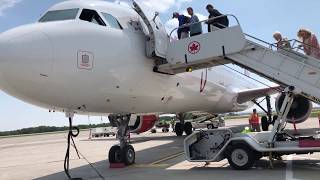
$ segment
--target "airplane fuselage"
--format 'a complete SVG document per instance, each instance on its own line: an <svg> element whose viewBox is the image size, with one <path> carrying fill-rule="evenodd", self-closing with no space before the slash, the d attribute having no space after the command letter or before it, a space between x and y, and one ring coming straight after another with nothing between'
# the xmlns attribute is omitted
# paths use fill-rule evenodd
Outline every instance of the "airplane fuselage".
<svg viewBox="0 0 320 180"><path fill-rule="evenodd" d="M208 70L208 78L204 91L200 93L201 71L176 75L161 74L153 72L154 60L146 57L145 48L145 26L137 30L131 22L143 23L136 12L132 9L112 4L106 2L106 6L116 6L115 11L108 7L99 11L112 14L119 19L122 29L99 25L78 19L37 23L23 26L5 32L0 35L0 86L3 91L22 100L44 108L60 111L75 111L81 113L91 113L95 114L112 113L164 113L198 111L203 111L213 113L220 113L245 110L251 103L237 104L237 90L254 88L254 85L238 75L222 66ZM77 16L81 14L81 7ZM73 5L65 3L68 7Z"/></svg>

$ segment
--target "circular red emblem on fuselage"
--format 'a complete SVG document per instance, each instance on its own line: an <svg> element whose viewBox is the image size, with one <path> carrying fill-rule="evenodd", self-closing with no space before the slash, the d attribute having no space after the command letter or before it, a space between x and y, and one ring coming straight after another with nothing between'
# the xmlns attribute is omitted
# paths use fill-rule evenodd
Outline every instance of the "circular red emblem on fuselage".
<svg viewBox="0 0 320 180"><path fill-rule="evenodd" d="M188 46L188 52L191 54L197 54L200 50L201 47L199 42L195 41L191 42Z"/></svg>

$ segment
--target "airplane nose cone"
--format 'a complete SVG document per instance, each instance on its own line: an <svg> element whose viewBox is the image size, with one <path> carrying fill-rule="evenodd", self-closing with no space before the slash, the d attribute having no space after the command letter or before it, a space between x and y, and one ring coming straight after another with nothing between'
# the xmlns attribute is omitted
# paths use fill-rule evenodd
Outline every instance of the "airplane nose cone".
<svg viewBox="0 0 320 180"><path fill-rule="evenodd" d="M26 88L25 84L28 83L30 88L30 84L38 85L44 82L44 77L48 78L49 77L53 59L53 46L51 42L49 37L44 33L40 31L31 31L27 32L23 31L18 32L15 29L14 33L9 32L7 33L0 34L0 87L6 89L17 88Z"/></svg>

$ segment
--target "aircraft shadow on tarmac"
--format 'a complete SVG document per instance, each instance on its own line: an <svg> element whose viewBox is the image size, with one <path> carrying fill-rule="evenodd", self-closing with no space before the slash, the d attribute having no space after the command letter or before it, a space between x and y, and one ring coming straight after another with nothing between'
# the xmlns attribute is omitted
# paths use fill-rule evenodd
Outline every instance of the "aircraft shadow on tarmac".
<svg viewBox="0 0 320 180"><path fill-rule="evenodd" d="M251 170L243 171L238 171L232 170L229 166L217 167L204 167L196 167L184 170L166 170L167 167L147 168L141 168L129 167L122 169L109 169L107 161L104 160L93 164L93 165L102 175L106 179L119 180L126 179L134 180L145 179L176 179L180 180L208 179L215 177L214 179L231 179L235 178L248 180L249 179L281 179L285 180L287 175L286 168L286 163L283 161L275 161L273 170L269 168L269 162L265 160L261 160L257 162L255 167ZM312 160L296 160L294 163L294 168L293 175L294 179L312 180L317 179L320 168L319 165L320 161ZM75 177L81 177L85 179L101 179L88 164L81 167L72 169L71 172ZM67 179L63 171L58 173L35 179L37 180L67 180ZM136 152L141 155L145 152Z"/></svg>
<svg viewBox="0 0 320 180"><path fill-rule="evenodd" d="M180 137L172 136L163 136L161 137L136 137L131 139L132 145L142 142L150 141L154 140L161 141L171 141L165 144L145 149L136 152L136 165L143 164L149 164L158 160L183 151L183 141L185 136ZM113 176L115 176L120 173L121 174L131 173L137 169L133 167L129 167L121 169L109 169L109 163L106 159L92 164L100 173L108 179ZM99 177L92 167L89 164L87 165L76 168L70 169L70 174L76 177L81 177L85 179L99 179ZM35 179L38 180L50 180L57 179L62 180L67 179L65 174L62 170L61 172L42 177ZM102 139L96 141L106 141L109 139ZM72 161L69 162L72 168ZM63 162L61 162L61 167L63 167ZM142 168L137 168L140 172ZM106 156L107 158L107 153Z"/></svg>
<svg viewBox="0 0 320 180"><path fill-rule="evenodd" d="M271 176L277 179L286 179L286 161L275 161L273 170L269 168L269 161L263 159L257 162L255 166L252 170L244 171L236 171L232 170L227 163L219 167L209 165L197 166L185 169L166 169L169 167L183 162L185 159L184 154L165 162L160 162L165 166L156 166L152 167L144 166L138 167L141 165L146 165L169 156L183 152L183 141L185 137L167 136L158 136L156 137L136 137L132 139L132 144L154 140L163 141L169 140L169 143L141 150L136 152L136 163L138 166L133 166L120 169L109 169L109 164L107 160L103 160L92 164L101 175L106 179L151 179L154 177L158 177L170 179L203 179L203 177L220 177L224 179L229 176L229 178L234 178L238 176L242 177L247 180L248 176L256 176L254 172L259 172L263 176L269 177L271 173ZM303 179L309 179L308 174L317 174L320 169L320 160L302 160L296 159L293 161L294 169L302 170L305 173L295 172L293 173L295 177L300 177ZM81 177L84 179L102 179L89 164L83 166L71 169L70 172L74 177ZM57 180L55 179L63 180L67 178L63 171L38 178L35 180ZM315 177L311 175L310 178L311 179ZM63 165L61 161L61 168ZM102 139L105 141L108 139ZM214 165L216 163L210 163ZM72 160L71 163L71 168L72 166Z"/></svg>

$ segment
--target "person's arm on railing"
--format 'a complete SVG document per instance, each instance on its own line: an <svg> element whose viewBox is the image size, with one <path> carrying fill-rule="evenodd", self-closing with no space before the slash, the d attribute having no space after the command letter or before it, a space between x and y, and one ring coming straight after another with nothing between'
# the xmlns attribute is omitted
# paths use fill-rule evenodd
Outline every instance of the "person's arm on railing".
<svg viewBox="0 0 320 180"><path fill-rule="evenodd" d="M170 33L169 36L171 37L172 34L175 30L186 27L189 27L196 24L200 24L204 22L212 21L219 18L224 17L230 16L234 18L236 21L238 25L240 25L239 21L236 16L235 16L231 14L227 14L225 15L214 17L206 20L198 21L200 22L186 24L173 29Z"/></svg>

